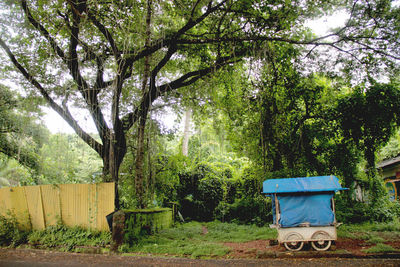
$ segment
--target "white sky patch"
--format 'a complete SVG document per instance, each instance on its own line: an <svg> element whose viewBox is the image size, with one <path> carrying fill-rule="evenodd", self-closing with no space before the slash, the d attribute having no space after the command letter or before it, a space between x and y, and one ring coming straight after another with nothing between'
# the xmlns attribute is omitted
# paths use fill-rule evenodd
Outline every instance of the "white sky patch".
<svg viewBox="0 0 400 267"><path fill-rule="evenodd" d="M63 118L56 112L52 108L43 107L42 110L47 114L42 118L46 126L50 131L52 133L76 133ZM87 110L74 108L70 110L73 116L78 122L82 129L89 133L98 133L94 123L89 114Z"/></svg>
<svg viewBox="0 0 400 267"><path fill-rule="evenodd" d="M345 24L350 15L345 11L341 10L334 13L330 16L327 16L319 19L306 22L305 26L311 28L314 33L318 36L322 36L328 34L330 30L336 28L345 26Z"/></svg>

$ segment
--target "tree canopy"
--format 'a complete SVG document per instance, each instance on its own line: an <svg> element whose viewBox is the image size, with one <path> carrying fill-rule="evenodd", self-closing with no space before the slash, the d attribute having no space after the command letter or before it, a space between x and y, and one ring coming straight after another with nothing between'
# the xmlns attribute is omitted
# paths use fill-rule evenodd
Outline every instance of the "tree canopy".
<svg viewBox="0 0 400 267"><path fill-rule="evenodd" d="M333 76L343 70L350 75L348 79L354 81L356 71L367 81L385 71L390 75L396 74L399 57L399 8L392 6L390 1L304 1L269 1L227 0L165 1L39 0L31 2L24 0L8 0L0 3L0 45L2 49L3 72L19 80L27 94L39 96L71 126L80 138L96 151L103 161L104 181L116 181L116 205L118 209L118 175L120 166L127 152L127 136L132 132L137 133L136 158L136 190L140 207L145 205L141 199L143 183L144 132L149 113L156 103L162 103L172 96L179 98L190 95L190 90L202 90L194 85L224 69L231 68L239 63L256 68L263 65L268 72L252 74L263 77L265 84L260 88L244 91L242 96L233 86L231 92L251 103L258 100L262 108L259 114L263 129L261 147L266 151L266 142L274 142L279 139L279 147L269 146L268 151L277 170L284 159L290 168L295 166L297 140L294 136L300 134L303 148L310 160L317 160L316 152L306 145L311 142L311 133L316 134L321 127L319 105L314 105L319 101L330 102L325 87L314 83L312 77L306 78L304 72L314 72L321 66ZM335 30L326 36L318 37L303 25L306 21L331 12L339 7L348 12L349 18L344 27ZM71 110L75 106L87 108L95 124L100 142L86 131ZM273 128L279 125L292 129L287 138L278 135ZM262 90L266 94L256 94Z"/></svg>

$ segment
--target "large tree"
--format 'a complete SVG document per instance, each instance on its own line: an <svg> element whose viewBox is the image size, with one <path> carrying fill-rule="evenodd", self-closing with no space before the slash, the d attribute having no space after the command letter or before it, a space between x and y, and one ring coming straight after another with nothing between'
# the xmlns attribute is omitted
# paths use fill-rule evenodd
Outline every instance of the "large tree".
<svg viewBox="0 0 400 267"><path fill-rule="evenodd" d="M1 3L0 45L17 72L24 77L26 90L39 95L47 101L48 105L62 116L82 139L96 151L103 160L104 181L118 181L118 170L126 152L126 134L135 124L138 136L136 166L136 188L139 206L145 205L142 199L142 147L146 118L153 103L160 97L192 84L226 66L245 58L261 56L267 51L269 43L288 43L312 50L313 46L333 48L342 53L353 56L359 64L371 64L377 62L369 59L386 60L387 58L398 59L398 9L391 9L389 1L376 1L372 4L367 1L286 1L210 0L142 1L136 0L116 1L94 0L38 0L29 2L25 0L8 0ZM303 25L306 20L324 14L323 10L331 10L336 7L347 8L350 18L343 29L339 29L328 36L317 38L304 29ZM70 109L73 104L86 108L94 121L101 141L95 139L80 126ZM118 191L116 186L116 207L118 208Z"/></svg>

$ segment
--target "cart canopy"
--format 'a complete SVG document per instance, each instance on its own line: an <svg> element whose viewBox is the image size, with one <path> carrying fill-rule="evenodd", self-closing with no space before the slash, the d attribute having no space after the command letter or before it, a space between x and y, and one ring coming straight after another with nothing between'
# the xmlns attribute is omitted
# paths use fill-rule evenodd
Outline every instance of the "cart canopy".
<svg viewBox="0 0 400 267"><path fill-rule="evenodd" d="M279 204L280 216L278 224L282 227L295 227L305 223L311 226L327 226L336 222L331 200L337 190L345 190L341 186L337 177L333 176L319 176L317 177L287 178L281 179L272 179L264 181L263 186L263 192L270 196L275 194ZM272 202L274 224L276 224L276 217L275 198Z"/></svg>
<svg viewBox="0 0 400 267"><path fill-rule="evenodd" d="M271 179L267 180L263 182L263 193L270 195L274 194L285 193L318 192L335 192L340 190L344 190L347 188L342 188L337 177L332 175L330 176L321 176L309 177L293 178Z"/></svg>

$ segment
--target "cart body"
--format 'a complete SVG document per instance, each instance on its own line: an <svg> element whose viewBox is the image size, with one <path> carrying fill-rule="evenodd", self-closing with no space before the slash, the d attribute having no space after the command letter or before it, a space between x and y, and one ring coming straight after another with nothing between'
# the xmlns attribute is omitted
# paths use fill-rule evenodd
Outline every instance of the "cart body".
<svg viewBox="0 0 400 267"><path fill-rule="evenodd" d="M346 189L341 187L338 178L334 176L319 176L317 177L285 178L281 179L272 179L264 181L263 186L263 193L272 198L273 219L273 223L272 227L276 228L278 232L278 243L283 244L289 250L301 250L305 242L310 242L314 249L319 250L328 250L333 240L337 239L336 228L337 224L335 215L334 194L337 191Z"/></svg>

